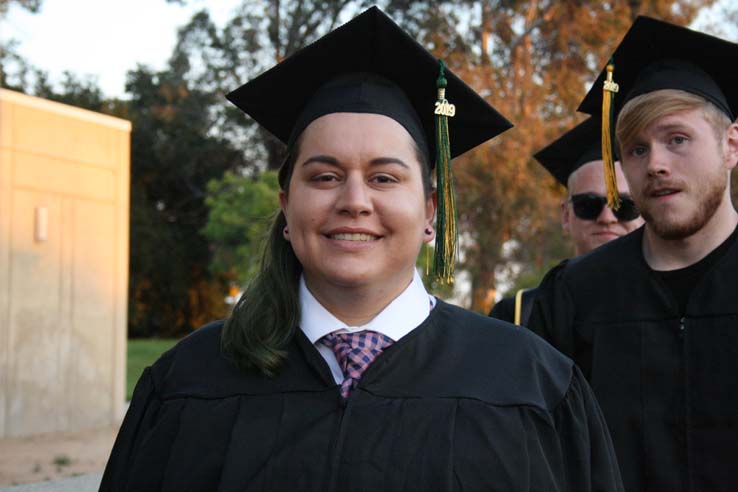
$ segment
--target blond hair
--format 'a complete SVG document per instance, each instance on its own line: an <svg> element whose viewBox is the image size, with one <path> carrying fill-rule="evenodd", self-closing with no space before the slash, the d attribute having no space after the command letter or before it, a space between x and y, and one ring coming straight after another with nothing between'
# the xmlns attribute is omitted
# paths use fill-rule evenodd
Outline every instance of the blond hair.
<svg viewBox="0 0 738 492"><path fill-rule="evenodd" d="M632 143L639 134L660 118L679 112L703 109L703 115L712 128L720 144L723 140L727 129L731 124L730 118L714 104L698 95L675 89L663 89L638 96L627 102L618 115L616 126L616 139L622 156L623 148Z"/></svg>

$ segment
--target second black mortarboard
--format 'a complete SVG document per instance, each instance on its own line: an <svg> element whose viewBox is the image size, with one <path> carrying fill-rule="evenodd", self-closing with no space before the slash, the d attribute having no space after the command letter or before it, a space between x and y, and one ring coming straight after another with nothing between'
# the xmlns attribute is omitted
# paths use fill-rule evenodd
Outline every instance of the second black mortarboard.
<svg viewBox="0 0 738 492"><path fill-rule="evenodd" d="M601 138L600 123L596 118L589 118L562 135L556 140L538 152L534 156L543 167L560 183L566 187L570 175L584 165L590 162L602 160Z"/></svg>

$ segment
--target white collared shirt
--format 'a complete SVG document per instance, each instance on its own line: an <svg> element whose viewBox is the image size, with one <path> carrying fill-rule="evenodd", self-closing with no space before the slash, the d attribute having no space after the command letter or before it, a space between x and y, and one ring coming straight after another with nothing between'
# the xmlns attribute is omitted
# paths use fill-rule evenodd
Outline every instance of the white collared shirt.
<svg viewBox="0 0 738 492"><path fill-rule="evenodd" d="M436 302L435 297L429 295L425 288L417 271L408 287L384 309L365 325L354 327L348 326L333 315L314 297L307 287L303 277L300 278L299 294L301 311L300 328L309 340L317 349L328 364L335 380L339 384L343 382L344 376L333 351L328 347L318 341L324 336L333 332L345 332L352 333L365 330L372 330L383 334L396 342L422 323L428 316L431 308Z"/></svg>

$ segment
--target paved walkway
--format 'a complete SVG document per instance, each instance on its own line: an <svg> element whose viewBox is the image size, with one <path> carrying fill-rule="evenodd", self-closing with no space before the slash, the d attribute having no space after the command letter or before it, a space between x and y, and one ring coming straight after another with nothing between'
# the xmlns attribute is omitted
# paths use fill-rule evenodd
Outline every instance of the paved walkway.
<svg viewBox="0 0 738 492"><path fill-rule="evenodd" d="M0 492L97 492L103 474L99 473L48 481L5 487L0 487Z"/></svg>
<svg viewBox="0 0 738 492"><path fill-rule="evenodd" d="M50 482L59 482L59 487L64 486L66 480L85 476L99 476L103 471L118 429L114 426L100 429L91 429L75 432L66 432L39 434L31 436L0 439L0 491L5 491L8 487L34 483L33 487L43 487ZM62 488L58 491L68 491L97 490L97 483L83 489L74 484L71 488ZM15 492L22 490L58 490L45 488L33 488L28 487L11 489Z"/></svg>

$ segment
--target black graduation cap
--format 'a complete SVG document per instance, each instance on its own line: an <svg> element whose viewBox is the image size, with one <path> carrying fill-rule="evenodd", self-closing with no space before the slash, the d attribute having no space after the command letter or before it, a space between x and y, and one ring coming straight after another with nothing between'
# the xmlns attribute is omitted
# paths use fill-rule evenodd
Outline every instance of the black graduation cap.
<svg viewBox="0 0 738 492"><path fill-rule="evenodd" d="M404 126L422 149L427 150L432 164L436 154L434 106L438 98L436 82L439 76L439 61L398 26L377 7L373 7L227 95L228 99L286 144L293 139L313 120L322 115L338 112L366 112L386 115L396 120ZM450 139L450 156L455 157L510 128L512 124L452 72L445 69L446 95L455 108L455 115L448 120Z"/></svg>
<svg viewBox="0 0 738 492"><path fill-rule="evenodd" d="M602 160L601 135L600 122L595 118L589 118L562 135L556 140L538 152L534 156L543 167L562 185L567 186L569 176L583 165L593 161Z"/></svg>
<svg viewBox="0 0 738 492"><path fill-rule="evenodd" d="M613 114L615 118L626 102L639 95L662 89L677 89L699 95L712 102L733 120L738 111L738 71L732 65L738 58L738 45L700 32L644 16L639 15L612 56L613 79L620 87L614 99ZM607 77L606 67L598 77L593 86L577 110L593 115L601 115L603 98L603 84Z"/></svg>

